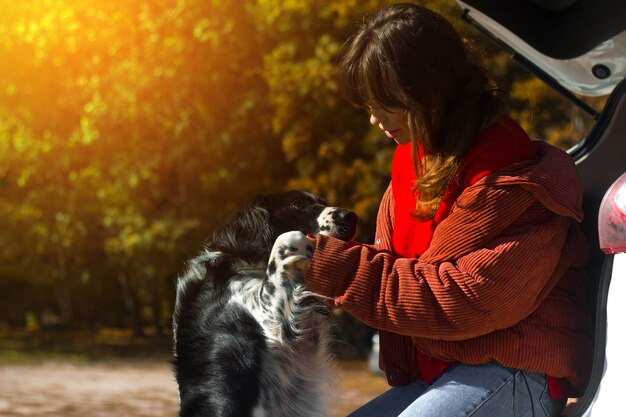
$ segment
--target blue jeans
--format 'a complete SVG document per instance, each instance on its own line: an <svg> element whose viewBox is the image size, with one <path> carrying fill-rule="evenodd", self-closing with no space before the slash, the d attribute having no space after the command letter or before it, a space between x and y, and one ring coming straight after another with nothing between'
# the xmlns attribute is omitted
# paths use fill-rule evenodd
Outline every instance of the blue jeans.
<svg viewBox="0 0 626 417"><path fill-rule="evenodd" d="M450 367L429 386L421 381L398 387L392 388L349 415L349 417L516 417L548 417L559 416L565 405L566 399L553 400L549 394L545 375L503 367L495 363L474 366L459 364Z"/></svg>

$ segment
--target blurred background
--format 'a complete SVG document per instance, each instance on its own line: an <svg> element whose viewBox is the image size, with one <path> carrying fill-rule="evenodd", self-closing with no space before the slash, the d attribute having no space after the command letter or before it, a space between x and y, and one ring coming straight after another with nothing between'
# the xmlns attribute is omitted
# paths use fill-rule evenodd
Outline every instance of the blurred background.
<svg viewBox="0 0 626 417"><path fill-rule="evenodd" d="M346 0L108 0L44 0L28 1L0 0L0 414L8 416L79 415L175 416L178 396L168 363L175 278L227 215L259 194L298 187L325 196L330 203L354 209L360 217L358 240L371 243L377 206L388 183L393 143L368 123L368 115L344 102L338 91L335 64L340 48L364 16L390 1ZM469 29L460 19L461 10L453 0L418 1L442 13L482 49L485 61L509 97L510 114L535 137L566 149L581 140L592 121L510 60L507 54ZM368 371L366 361L373 332L338 311L337 354L340 360L337 415L342 415L386 388L383 378Z"/></svg>

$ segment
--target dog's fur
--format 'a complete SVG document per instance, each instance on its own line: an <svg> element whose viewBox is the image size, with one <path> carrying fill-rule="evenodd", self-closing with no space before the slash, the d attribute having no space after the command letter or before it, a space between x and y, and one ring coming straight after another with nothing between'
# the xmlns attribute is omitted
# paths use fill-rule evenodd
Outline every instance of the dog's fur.
<svg viewBox="0 0 626 417"><path fill-rule="evenodd" d="M348 240L354 236L356 228L356 215L346 210L327 207L321 198L299 191L291 191L258 198L248 206L233 215L224 227L217 231L200 255L189 262L188 269L178 280L173 326L174 330L174 369L179 388L180 402L180 416L243 417L301 417L326 415L331 377L329 358L329 311L303 286L302 277L312 255L313 245L303 235L321 233Z"/></svg>

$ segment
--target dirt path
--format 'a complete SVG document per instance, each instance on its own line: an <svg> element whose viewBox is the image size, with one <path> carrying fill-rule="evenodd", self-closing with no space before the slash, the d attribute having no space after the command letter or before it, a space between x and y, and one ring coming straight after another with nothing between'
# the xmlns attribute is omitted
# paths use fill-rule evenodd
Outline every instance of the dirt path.
<svg viewBox="0 0 626 417"><path fill-rule="evenodd" d="M152 363L138 364L126 361L112 361L108 363L80 363L46 362L39 364L20 364L0 365L0 417L85 417L175 417L177 412L177 389L169 366L165 363ZM344 416L372 397L386 389L386 385L382 377L371 376L363 362L342 363L338 371L338 396L335 417Z"/></svg>

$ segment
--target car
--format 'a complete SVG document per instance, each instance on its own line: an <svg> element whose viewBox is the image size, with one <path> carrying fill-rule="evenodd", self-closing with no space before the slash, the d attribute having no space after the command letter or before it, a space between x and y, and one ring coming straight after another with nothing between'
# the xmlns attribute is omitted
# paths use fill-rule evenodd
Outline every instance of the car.
<svg viewBox="0 0 626 417"><path fill-rule="evenodd" d="M588 273L591 281L589 299L594 316L595 333L594 352L591 377L583 396L567 408L567 415L577 417L605 417L624 413L621 403L621 378L626 372L626 359L621 353L626 352L626 339L620 322L626 315L626 191L626 2L621 0L456 0L464 20L508 51L515 60L593 118L596 122L580 141L568 151L576 163L583 187L583 206L585 217L582 226L590 246ZM608 96L601 111L596 111L583 97ZM368 362L371 372L378 372L376 364L378 338L374 335L372 342L373 348Z"/></svg>
<svg viewBox="0 0 626 417"><path fill-rule="evenodd" d="M620 354L626 350L626 339L620 322L626 315L626 232L626 2L620 0L456 0L463 11L463 19L502 46L523 66L595 119L595 124L580 142L568 151L576 163L583 186L583 208L586 216L582 226L590 245L590 259L588 270L591 283L590 304L594 312L595 328L595 343L591 377L584 394L568 412L568 416L585 417L601 417L623 413L621 402L621 379L626 370L626 359ZM596 111L580 97L609 95L601 111Z"/></svg>

